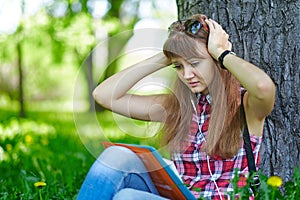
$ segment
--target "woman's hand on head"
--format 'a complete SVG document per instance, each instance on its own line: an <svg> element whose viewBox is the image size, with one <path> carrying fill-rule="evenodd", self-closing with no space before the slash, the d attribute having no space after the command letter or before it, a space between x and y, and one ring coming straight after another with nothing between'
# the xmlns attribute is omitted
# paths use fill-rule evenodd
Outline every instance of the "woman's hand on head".
<svg viewBox="0 0 300 200"><path fill-rule="evenodd" d="M161 52L153 56L156 57L160 60L159 64L163 64L165 67L171 65L172 63L171 64L171 59L167 57L166 56L163 52Z"/></svg>
<svg viewBox="0 0 300 200"><path fill-rule="evenodd" d="M209 27L210 33L209 32L208 45L208 50L211 55L214 59L218 60L218 58L224 50L231 50L232 46L232 45L229 41L229 36L222 27L222 26L213 20L211 19L210 19L205 20L205 21Z"/></svg>

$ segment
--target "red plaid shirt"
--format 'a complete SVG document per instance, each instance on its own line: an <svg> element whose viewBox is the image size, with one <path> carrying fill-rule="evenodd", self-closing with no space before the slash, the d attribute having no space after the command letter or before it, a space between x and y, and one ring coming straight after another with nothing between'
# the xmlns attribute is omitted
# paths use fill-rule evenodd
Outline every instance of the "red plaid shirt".
<svg viewBox="0 0 300 200"><path fill-rule="evenodd" d="M231 159L226 159L226 160L215 157L207 157L206 153L200 150L205 141L205 137L207 133L210 115L210 96L200 95L199 98L197 108L198 117L194 114L191 122L189 138L191 145L182 153L173 153L172 157L180 176L185 183L196 198L203 197L210 199L221 199L213 180L214 179L219 189L222 199L228 199L227 193L233 191L231 181L234 176L234 169L238 169L240 176L243 177L248 173L248 167L246 153L244 144L239 150L236 156ZM262 137L258 137L250 134L250 138L256 164L257 167L259 163L259 151L262 140ZM242 178L238 185L240 186L244 186L246 182ZM211 172L209 172L209 166ZM209 162L206 160L209 159Z"/></svg>

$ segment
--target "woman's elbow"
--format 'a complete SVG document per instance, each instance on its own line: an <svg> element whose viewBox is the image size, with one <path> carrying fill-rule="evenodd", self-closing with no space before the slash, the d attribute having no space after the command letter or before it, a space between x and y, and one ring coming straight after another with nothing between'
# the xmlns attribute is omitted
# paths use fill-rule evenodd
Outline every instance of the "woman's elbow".
<svg viewBox="0 0 300 200"><path fill-rule="evenodd" d="M258 94L257 98L261 100L269 101L274 101L275 97L275 90L276 92L275 86L273 82L270 78L263 80L259 80L257 83L257 94ZM273 102L269 102L271 103Z"/></svg>
<svg viewBox="0 0 300 200"><path fill-rule="evenodd" d="M93 97L96 102L100 105L106 108L109 108L109 104L107 96L102 93L100 88L98 87L96 88L95 88L92 94Z"/></svg>

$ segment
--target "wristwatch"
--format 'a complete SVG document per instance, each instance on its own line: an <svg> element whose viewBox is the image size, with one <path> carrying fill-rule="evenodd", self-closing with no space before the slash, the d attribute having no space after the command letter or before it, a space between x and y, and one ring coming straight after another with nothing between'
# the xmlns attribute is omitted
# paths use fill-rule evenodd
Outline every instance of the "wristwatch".
<svg viewBox="0 0 300 200"><path fill-rule="evenodd" d="M226 55L227 56L229 54L233 55L237 55L235 53L229 50L225 50L218 58L218 62L220 63L222 69L226 69L227 68L223 65L223 61Z"/></svg>

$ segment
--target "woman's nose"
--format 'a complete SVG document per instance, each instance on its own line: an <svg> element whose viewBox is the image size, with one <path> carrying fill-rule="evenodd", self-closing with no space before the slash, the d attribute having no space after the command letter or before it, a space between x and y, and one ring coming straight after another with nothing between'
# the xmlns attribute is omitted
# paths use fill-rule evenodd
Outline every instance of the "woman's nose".
<svg viewBox="0 0 300 200"><path fill-rule="evenodd" d="M183 77L186 79L190 79L194 77L194 75L192 67L189 65L184 67L184 72Z"/></svg>

